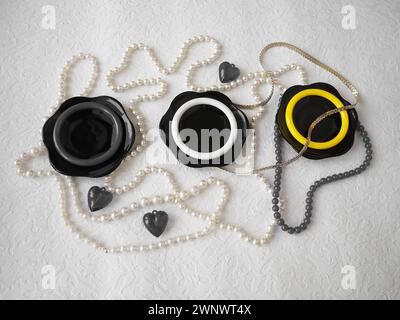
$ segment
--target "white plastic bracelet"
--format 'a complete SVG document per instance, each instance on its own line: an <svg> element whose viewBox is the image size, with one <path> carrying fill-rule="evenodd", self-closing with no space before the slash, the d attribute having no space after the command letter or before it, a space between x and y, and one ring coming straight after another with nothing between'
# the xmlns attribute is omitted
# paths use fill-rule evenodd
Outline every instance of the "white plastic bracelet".
<svg viewBox="0 0 400 320"><path fill-rule="evenodd" d="M231 149L235 142L237 137L237 123L233 113L226 105L219 101L214 99L208 98L197 98L189 101L183 104L177 111L174 116L172 120L171 126L171 130L172 136L178 148L183 152L189 156L196 159L203 160L211 160L220 157L226 153ZM190 148L183 142L181 137L179 133L178 126L181 118L184 113L195 105L206 104L215 107L224 113L224 115L228 118L230 125L230 135L227 142L219 149L212 152L199 152Z"/></svg>

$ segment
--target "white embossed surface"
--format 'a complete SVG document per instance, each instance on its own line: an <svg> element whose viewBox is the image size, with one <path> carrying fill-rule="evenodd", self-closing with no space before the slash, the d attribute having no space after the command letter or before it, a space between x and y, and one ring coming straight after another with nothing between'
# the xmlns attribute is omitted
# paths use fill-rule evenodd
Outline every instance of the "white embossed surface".
<svg viewBox="0 0 400 320"><path fill-rule="evenodd" d="M0 133L0 298L78 298L200 299L331 298L400 298L399 248L400 244L399 199L400 113L398 105L400 5L399 1L350 1L356 11L356 29L342 29L342 6L350 3L342 1L220 1L2 1L0 5ZM104 84L105 71L118 64L125 47L131 42L143 42L154 48L167 65L174 59L182 42L190 36L209 33L224 45L223 59L234 63L244 72L259 70L258 54L263 45L273 41L292 42L343 72L359 89L363 100L358 115L371 136L375 151L373 165L362 175L324 187L316 194L314 218L310 229L297 237L278 232L270 245L259 248L242 241L235 235L220 230L206 238L154 252L126 255L106 255L87 246L71 235L62 224L55 179L29 179L16 176L13 162L19 153L37 143L43 117L56 98L58 73L67 58L79 52L90 52L99 58L101 66L101 82L93 94L111 94L125 103L136 93L113 94ZM211 175L219 176L230 184L233 193L223 217L228 221L239 223L254 232L262 233L266 219L270 219L270 198L254 179L230 176L217 170L195 170L179 166L169 166L183 187L188 187ZM319 177L355 166L361 159L362 145L357 138L353 149L343 157L315 162L302 159L285 170L283 187L287 205L287 221L297 223L302 217L306 190L311 182ZM141 224L143 212L112 225L84 224L90 230L110 241L150 241L152 237ZM178 74L169 77L170 89L168 96L156 102L140 105L148 124L155 128L173 96L184 90L185 68L211 50L200 44ZM346 95L345 88L322 72L281 48L268 55L267 66L275 68L294 61L305 65L311 81L331 81ZM272 161L272 128L275 106L272 102L258 127L259 163ZM172 218L166 233L173 235L200 227L201 223L185 216L174 207L164 206ZM142 53L120 79L158 76L156 70ZM167 189L163 180L154 177L145 182L137 192L124 195L119 204ZM346 265L354 266L356 273L356 289L343 290L341 269ZM41 27L44 5L54 5L57 25L53 31ZM53 265L57 274L55 290L42 288L42 267ZM201 84L217 84L217 64L200 71L196 81ZM123 182L145 165L145 153L128 165L118 177ZM73 76L72 88L77 92L88 77L85 64ZM237 101L251 103L248 86L227 94ZM210 191L195 201L200 209L214 205L215 195ZM81 179L81 190L85 193L97 180ZM294 154L289 148L285 148L286 158ZM44 157L33 165L46 165ZM288 77L284 79L288 85L292 79Z"/></svg>

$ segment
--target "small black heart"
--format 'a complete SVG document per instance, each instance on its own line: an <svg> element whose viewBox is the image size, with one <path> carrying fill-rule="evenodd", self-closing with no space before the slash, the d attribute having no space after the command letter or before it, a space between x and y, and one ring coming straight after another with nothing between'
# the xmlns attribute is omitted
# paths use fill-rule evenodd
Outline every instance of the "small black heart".
<svg viewBox="0 0 400 320"><path fill-rule="evenodd" d="M153 210L152 212L148 213L146 213L143 217L143 222L148 231L154 235L154 236L159 237L164 231L167 225L168 221L168 215L166 212L162 211Z"/></svg>
<svg viewBox="0 0 400 320"><path fill-rule="evenodd" d="M222 83L226 83L231 82L237 79L240 75L240 70L235 65L225 61L220 64L219 69L219 76L220 80Z"/></svg>
<svg viewBox="0 0 400 320"><path fill-rule="evenodd" d="M89 189L88 194L88 203L89 207L92 212L99 210L105 207L111 202L113 198L113 194L105 188L101 188L97 186L94 186Z"/></svg>

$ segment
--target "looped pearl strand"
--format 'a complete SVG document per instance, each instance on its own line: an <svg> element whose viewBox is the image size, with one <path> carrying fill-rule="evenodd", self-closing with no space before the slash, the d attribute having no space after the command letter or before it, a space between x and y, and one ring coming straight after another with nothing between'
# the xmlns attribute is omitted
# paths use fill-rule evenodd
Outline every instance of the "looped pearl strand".
<svg viewBox="0 0 400 320"><path fill-rule="evenodd" d="M88 59L92 66L90 78L87 85L79 95L81 96L85 96L90 94L96 85L98 76L99 66L97 59L93 55L85 53L80 53L68 59L61 70L58 80L58 92L56 105L50 108L49 112L49 116L43 118L43 122L47 121L49 117L55 113L58 107L68 96L68 91L67 84L71 70L76 66L78 62ZM36 170L28 169L26 165L27 162L45 153L46 149L43 142L39 142L37 145L27 152L22 153L17 160L14 161L17 169L17 173L23 176L30 177L37 177L52 176L56 174L55 170L48 169Z"/></svg>
<svg viewBox="0 0 400 320"><path fill-rule="evenodd" d="M26 176L48 176L55 175L60 187L60 196L64 222L79 239L97 248L111 253L145 251L164 247L202 237L209 233L216 227L237 233L242 239L256 245L263 245L271 238L275 223L273 219L266 227L265 235L261 238L253 237L241 227L223 222L220 217L229 196L229 190L225 182L219 179L211 177L202 181L188 190L181 190L174 180L172 174L161 168L147 167L142 170L127 184L121 187L113 187L111 175L104 179L108 189L118 194L134 189L146 175L154 172L161 173L166 176L173 192L167 195L155 195L150 198L144 198L132 203L127 207L111 213L97 215L83 211L77 186L73 178L66 178L68 184L65 184L65 179L53 171L41 171L37 174L33 171L28 170L23 166L25 162L42 153L45 149L42 144L37 148L32 149L29 154L25 153L16 161L17 169L20 173ZM119 246L108 246L88 234L74 223L68 211L68 190L69 190L80 215L83 218L98 222L112 221L130 215L138 209L156 204L169 203L175 204L188 215L210 222L209 224L199 232L170 239L153 244L131 244ZM258 104L262 101L256 91L257 87L264 83L271 83L282 90L286 89L278 83L277 79L282 73L292 70L302 70L300 66L292 65L271 73L262 71L254 73L249 73L236 81L226 85L204 87L196 86L192 81L196 70L213 62L221 55L221 45L214 39L207 36L192 37L184 43L178 56L170 67L165 67L160 61L152 49L143 44L132 45L127 48L120 65L110 71L106 77L107 84L114 92L121 92L140 86L159 86L160 90L155 94L149 94L139 95L131 99L129 107L138 125L138 131L142 135L142 139L124 160L126 162L138 155L147 145L145 124L143 115L138 111L139 102L153 101L163 97L167 91L168 83L161 78L140 79L119 85L115 84L114 78L118 72L127 66L134 51L139 50L147 51L160 73L167 75L176 71L185 58L191 45L201 42L209 42L214 44L215 50L210 57L193 63L187 73L186 83L189 88L198 92L213 90L226 91L237 87L251 80L255 80L252 88L253 94ZM93 66L92 75L87 88L83 91L82 95L88 95L92 90L97 79L98 67L97 61L93 56L81 53L67 61L59 78L59 94L57 106L67 98L67 84L69 70L80 60L89 59ZM191 208L185 202L200 193L206 188L214 184L222 188L221 200L213 214L202 213ZM252 125L260 118L265 109L264 105L258 106L254 105L249 108L258 108L256 115L251 119ZM269 193L272 189L265 177L260 174L253 174L264 185ZM255 139L252 143L253 155L255 150ZM51 114L55 112L56 108L52 107Z"/></svg>
<svg viewBox="0 0 400 320"><path fill-rule="evenodd" d="M209 178L192 187L187 191L180 189L174 180L172 174L163 168L151 167L146 167L142 172L138 172L138 177L143 177L152 173L160 173L167 177L172 189L173 193L163 196L154 196L150 198L146 197L134 202L118 211L107 214L103 214L97 215L89 212L85 212L82 208L80 199L76 184L73 178L68 178L67 186L70 188L70 193L81 217L96 222L109 222L129 216L140 209L150 207L156 204L170 203L176 205L188 215L210 222L207 228L207 234L211 231L212 227L218 227L222 229L236 233L244 240L255 245L262 245L271 239L273 230L275 223L274 219L266 228L265 235L260 238L254 237L247 232L240 226L226 223L221 220L221 215L228 199L229 189L227 184L223 181L214 177ZM222 191L222 196L215 210L212 214L205 214L189 207L185 202L192 197L198 195L208 187L213 185L220 187ZM156 249L177 243L196 239L205 234L201 232L197 232L187 236L179 236L167 242L163 241L149 245L141 245L133 244L118 246L113 249L108 247L107 252L120 252L143 251L139 249L144 247L148 250ZM258 174L258 178L266 185L267 190L271 190L271 186L267 183L265 178ZM71 225L71 220L68 213L63 215L66 225ZM81 235L82 239L89 238L85 235ZM76 232L76 228L71 229Z"/></svg>
<svg viewBox="0 0 400 320"><path fill-rule="evenodd" d="M144 119L137 108L140 102L154 101L163 97L167 92L168 82L159 77L133 80L119 85L116 84L115 77L123 70L128 67L132 57L135 51L145 51L153 62L160 73L164 75L169 75L178 70L180 66L187 57L190 47L198 43L211 43L214 47L214 51L209 57L195 62L190 65L186 75L186 86L190 89L198 92L202 92L210 90L227 91L242 85L249 81L254 80L252 87L252 94L257 104L263 101L258 92L259 86L263 84L270 84L283 91L287 89L278 83L278 77L287 72L296 71L300 71L300 81L304 84L306 83L305 72L301 66L294 64L286 65L276 71L269 71L249 72L248 74L229 84L223 84L219 86L208 86L202 87L194 84L193 80L195 72L200 68L211 64L217 60L221 54L222 50L222 45L215 39L211 37L201 35L190 38L184 42L178 55L170 67L165 66L161 61L153 49L142 43L135 43L128 46L123 55L119 65L109 70L106 76L106 82L110 89L116 92L123 92L141 86L147 86L160 85L160 90L154 94L150 94L136 95L130 102L130 108L137 121L138 126L143 138L141 141L126 159L128 161L137 156L144 148L148 143L145 136ZM108 190L119 195L129 191L129 186L125 185L120 187L114 185L112 181L113 174L111 174L105 178L105 185ZM251 126L255 127L256 121L260 119L265 111L265 104L257 106L256 114L250 118ZM247 162L250 163L255 153L255 135L250 149L250 155ZM244 108L254 108L254 105L238 105Z"/></svg>

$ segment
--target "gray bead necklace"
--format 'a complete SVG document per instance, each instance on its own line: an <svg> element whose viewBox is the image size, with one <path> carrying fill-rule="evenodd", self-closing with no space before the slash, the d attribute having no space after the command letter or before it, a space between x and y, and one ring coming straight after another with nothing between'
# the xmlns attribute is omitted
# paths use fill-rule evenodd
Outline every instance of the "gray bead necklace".
<svg viewBox="0 0 400 320"><path fill-rule="evenodd" d="M279 166L282 160L282 149L281 147L282 137L277 124L275 124L274 131L274 142L277 165L275 168L275 175L273 187L272 208L278 226L280 226L281 230L288 232L290 234L296 234L300 233L307 228L307 227L311 222L313 198L314 194L319 187L336 181L345 179L359 174L366 170L372 160L372 154L373 154L371 141L365 128L358 121L357 131L360 135L364 143L365 151L365 158L362 164L355 168L341 173L330 175L315 181L309 188L306 197L304 219L298 226L294 227L288 226L282 217L280 211L281 210L279 200L279 196L281 188L282 172L282 166Z"/></svg>

